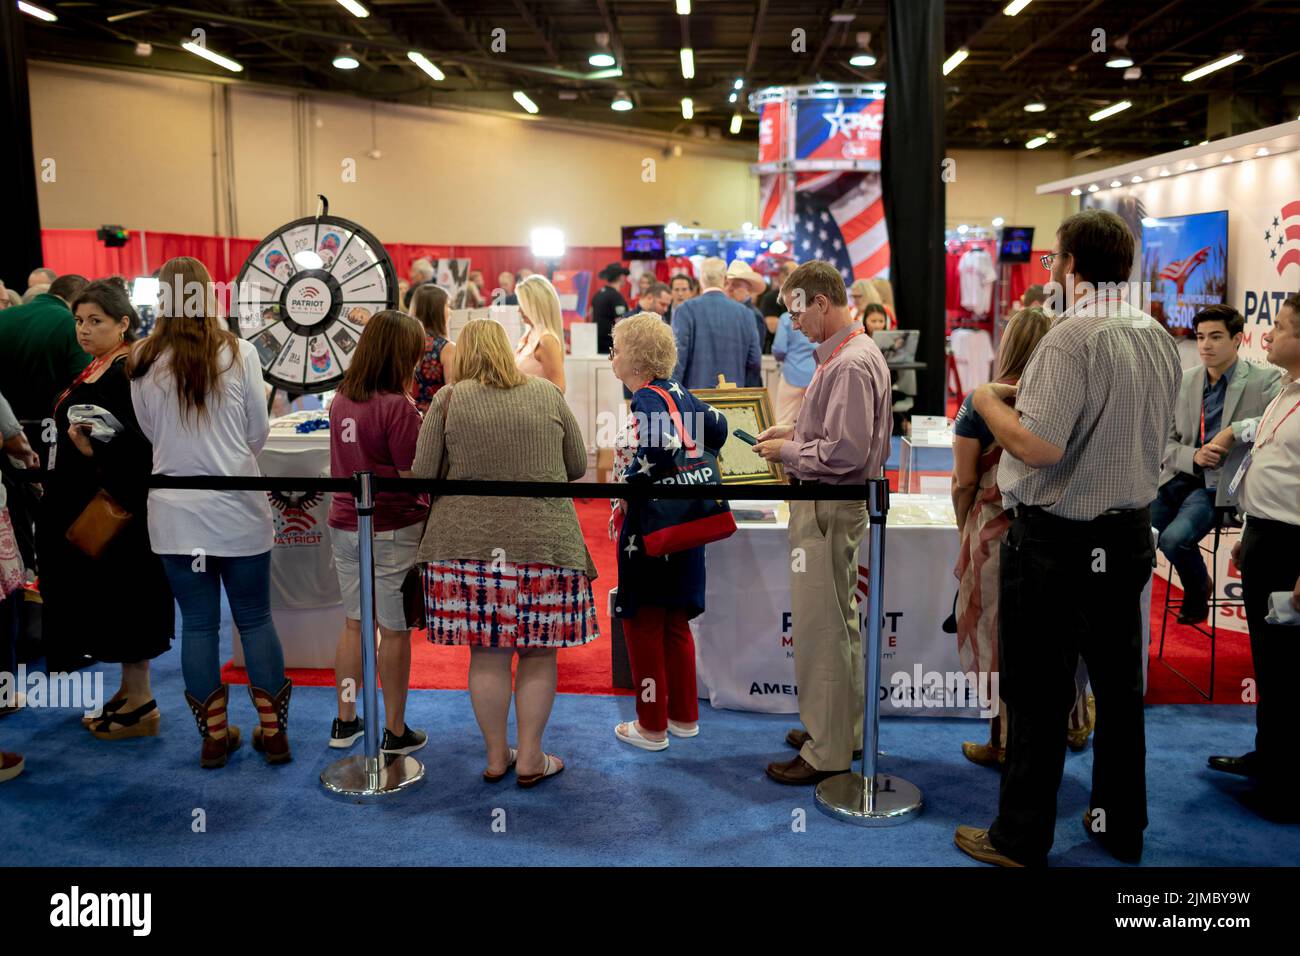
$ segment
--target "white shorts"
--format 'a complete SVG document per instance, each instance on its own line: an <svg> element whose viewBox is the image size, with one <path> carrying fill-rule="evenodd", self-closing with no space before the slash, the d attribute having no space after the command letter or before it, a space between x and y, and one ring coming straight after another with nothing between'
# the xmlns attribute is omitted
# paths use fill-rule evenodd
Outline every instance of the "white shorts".
<svg viewBox="0 0 1300 956"><path fill-rule="evenodd" d="M394 530L373 532L373 549L375 589L375 614L378 625L392 630L407 630L401 587L407 572L414 566L425 523L421 522ZM357 532L332 528L331 533L336 569L346 615L349 619L360 620L360 588Z"/></svg>

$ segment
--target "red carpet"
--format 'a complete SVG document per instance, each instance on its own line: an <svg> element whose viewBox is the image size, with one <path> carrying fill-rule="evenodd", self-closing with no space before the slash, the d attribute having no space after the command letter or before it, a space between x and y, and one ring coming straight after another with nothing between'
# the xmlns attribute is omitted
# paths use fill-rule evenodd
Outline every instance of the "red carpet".
<svg viewBox="0 0 1300 956"><path fill-rule="evenodd" d="M608 590L616 584L616 561L614 545L607 537L608 504L604 499L578 499L575 503L583 532L599 574L594 586L601 637L584 647L562 650L558 655L558 692L586 694L631 694L612 687ZM411 687L417 689L466 689L469 648L433 646L422 632L413 632L412 643ZM1205 700L1157 658L1166 584L1159 576L1153 583L1151 626L1151 653L1147 702L1152 704L1201 703ZM1214 703L1241 704L1242 680L1253 676L1247 634L1233 631L1219 631ZM1166 633L1166 658L1204 688L1208 682L1209 639L1191 628L1171 622ZM287 673L293 683L308 686L333 686L333 670L290 668ZM227 662L221 677L228 683L247 684L246 672ZM896 485L897 475L891 473L891 485Z"/></svg>

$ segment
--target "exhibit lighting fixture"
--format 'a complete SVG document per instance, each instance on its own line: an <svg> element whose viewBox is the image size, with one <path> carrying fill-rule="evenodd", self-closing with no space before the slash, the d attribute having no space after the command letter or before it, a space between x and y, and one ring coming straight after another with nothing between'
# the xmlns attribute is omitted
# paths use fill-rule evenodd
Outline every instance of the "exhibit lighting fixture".
<svg viewBox="0 0 1300 956"><path fill-rule="evenodd" d="M1082 189L1076 187L1071 190L1070 195L1073 196L1078 196L1082 195Z"/></svg>
<svg viewBox="0 0 1300 956"><path fill-rule="evenodd" d="M358 18L365 18L369 16L369 11L360 3L355 0L338 0L338 3L348 11Z"/></svg>
<svg viewBox="0 0 1300 956"><path fill-rule="evenodd" d="M1243 52L1237 51L1182 75L1183 82L1192 82L1211 73L1241 61L1244 57Z"/></svg>
<svg viewBox="0 0 1300 956"><path fill-rule="evenodd" d="M515 101L526 111L531 114L535 114L539 112L537 105L523 91L515 90L512 95Z"/></svg>
<svg viewBox="0 0 1300 956"><path fill-rule="evenodd" d="M1265 147L1260 147L1257 151L1255 155L1258 157L1264 157L1269 155L1269 150Z"/></svg>
<svg viewBox="0 0 1300 956"><path fill-rule="evenodd" d="M1025 104L1023 108L1025 112L1036 113L1045 111L1047 108L1046 104L1040 101L1036 101Z"/></svg>
<svg viewBox="0 0 1300 956"><path fill-rule="evenodd" d="M335 68L342 70L351 70L356 69L361 65L350 48L345 48L338 53L333 59L332 64Z"/></svg>
<svg viewBox="0 0 1300 956"><path fill-rule="evenodd" d="M691 120L694 114L693 107L693 100L689 97L683 97L681 100L681 110L683 119L687 120Z"/></svg>
<svg viewBox="0 0 1300 956"><path fill-rule="evenodd" d="M1004 15L1012 17L1024 10L1032 0L1013 0L1003 10Z"/></svg>
<svg viewBox="0 0 1300 956"><path fill-rule="evenodd" d="M546 259L561 259L565 253L565 240L563 231L553 227L539 227L531 230L530 237L531 251L535 257Z"/></svg>
<svg viewBox="0 0 1300 956"><path fill-rule="evenodd" d="M738 91L743 89L744 83L743 78L738 78L734 81L733 88Z"/></svg>
<svg viewBox="0 0 1300 956"><path fill-rule="evenodd" d="M1143 177L1140 175L1135 175L1131 178L1130 182L1134 184L1140 183L1143 181Z"/></svg>
<svg viewBox="0 0 1300 956"><path fill-rule="evenodd" d="M1047 136L1038 136L1026 142L1025 145L1027 149L1035 149L1043 145L1048 142Z"/></svg>
<svg viewBox="0 0 1300 956"><path fill-rule="evenodd" d="M1194 171L1198 169L1197 163L1193 162L1189 162L1186 167L1186 171Z"/></svg>
<svg viewBox="0 0 1300 956"><path fill-rule="evenodd" d="M1110 68L1121 69L1127 69L1134 65L1133 59L1125 54L1120 54L1107 61L1106 66Z"/></svg>
<svg viewBox="0 0 1300 956"><path fill-rule="evenodd" d="M1230 156L1224 156L1221 161L1223 163L1230 163L1234 161L1234 157Z"/></svg>
<svg viewBox="0 0 1300 956"><path fill-rule="evenodd" d="M233 72L241 72L244 68L238 62L211 51L205 47L191 41L182 42L182 48L213 63Z"/></svg>
<svg viewBox="0 0 1300 956"><path fill-rule="evenodd" d="M409 59L423 71L433 79L440 82L446 79L445 74L423 54L417 51L409 51L407 55Z"/></svg>
<svg viewBox="0 0 1300 956"><path fill-rule="evenodd" d="M995 228L1001 228L1004 224L1005 221L1003 217L994 217L992 220L992 226Z"/></svg>
<svg viewBox="0 0 1300 956"><path fill-rule="evenodd" d="M1117 188L1122 185L1121 181L1117 179L1112 180L1110 184L1111 188Z"/></svg>
<svg viewBox="0 0 1300 956"><path fill-rule="evenodd" d="M695 70L692 47L683 47L680 51L681 68L682 76L686 79L693 79L695 75Z"/></svg>
<svg viewBox="0 0 1300 956"><path fill-rule="evenodd" d="M866 68L874 66L877 62L877 57L866 51L855 54L848 60L851 66L862 68Z"/></svg>
<svg viewBox="0 0 1300 956"><path fill-rule="evenodd" d="M969 56L970 51L964 47L959 49L955 52L943 63L942 70L943 75L947 76Z"/></svg>
<svg viewBox="0 0 1300 956"><path fill-rule="evenodd" d="M616 66L611 68L602 70L598 70L586 75L584 79L591 80L597 80L622 77L623 71Z"/></svg>
<svg viewBox="0 0 1300 956"><path fill-rule="evenodd" d="M1171 175L1170 171L1167 169L1162 169L1159 174L1160 177L1167 177Z"/></svg>
<svg viewBox="0 0 1300 956"><path fill-rule="evenodd" d="M590 55L588 61L591 66L602 68L612 67L616 64L616 60L614 56L607 52L598 52Z"/></svg>
<svg viewBox="0 0 1300 956"><path fill-rule="evenodd" d="M56 22L58 19L57 15L36 5L19 0L17 6L20 11L38 19L48 22Z"/></svg>
<svg viewBox="0 0 1300 956"><path fill-rule="evenodd" d="M1088 186L1088 193L1094 193L1099 191L1099 186L1095 183Z"/></svg>
<svg viewBox="0 0 1300 956"><path fill-rule="evenodd" d="M634 109L634 104L626 92L620 91L611 104L611 109L622 112Z"/></svg>
<svg viewBox="0 0 1300 956"><path fill-rule="evenodd" d="M730 123L730 133L737 136L740 132L743 124L743 118L740 112L736 112L733 116Z"/></svg>
<svg viewBox="0 0 1300 956"><path fill-rule="evenodd" d="M1094 122L1103 120L1127 109L1132 105L1130 101L1124 100L1106 107L1090 115L1089 119Z"/></svg>
<svg viewBox="0 0 1300 956"><path fill-rule="evenodd" d="M683 16L689 15L691 12L691 4L690 0L676 0L676 13Z"/></svg>
<svg viewBox="0 0 1300 956"><path fill-rule="evenodd" d="M731 103L736 103L738 99L738 93L732 92L727 99Z"/></svg>

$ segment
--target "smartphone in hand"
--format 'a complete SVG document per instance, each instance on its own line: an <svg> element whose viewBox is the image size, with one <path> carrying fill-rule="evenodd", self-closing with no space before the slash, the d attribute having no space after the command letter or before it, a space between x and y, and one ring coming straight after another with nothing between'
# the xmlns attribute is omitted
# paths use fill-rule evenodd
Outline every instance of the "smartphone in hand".
<svg viewBox="0 0 1300 956"><path fill-rule="evenodd" d="M739 439L752 446L757 444L757 439L750 434L740 429L737 429L732 432Z"/></svg>

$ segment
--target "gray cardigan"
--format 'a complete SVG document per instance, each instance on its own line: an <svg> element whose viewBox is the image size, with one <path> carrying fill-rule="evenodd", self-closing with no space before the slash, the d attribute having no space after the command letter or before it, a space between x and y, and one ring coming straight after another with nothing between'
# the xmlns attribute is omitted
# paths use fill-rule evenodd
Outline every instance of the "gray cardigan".
<svg viewBox="0 0 1300 956"><path fill-rule="evenodd" d="M588 454L577 421L558 388L548 380L530 377L524 384L508 389L495 388L470 379L439 390L423 420L412 471L419 478L437 478L444 454L448 457L448 480L570 481L585 475ZM435 497L417 559L423 562L458 559L492 560L499 556L508 563L538 563L584 571L594 580L597 571L587 550L572 498L483 497L452 495Z"/></svg>

